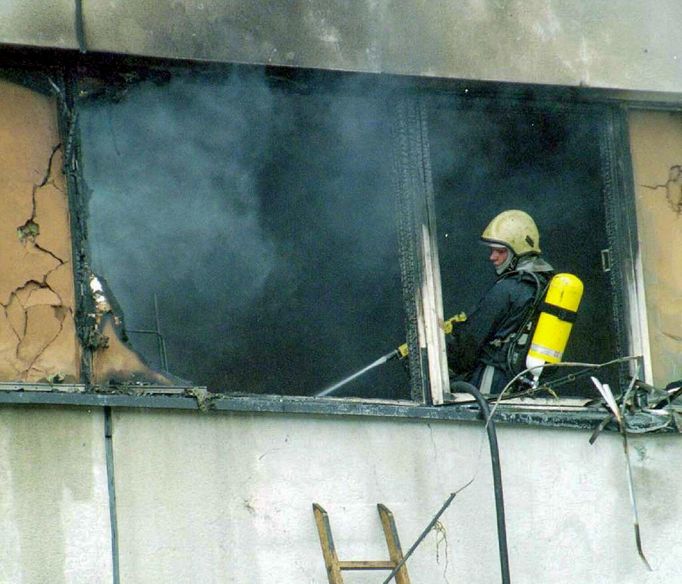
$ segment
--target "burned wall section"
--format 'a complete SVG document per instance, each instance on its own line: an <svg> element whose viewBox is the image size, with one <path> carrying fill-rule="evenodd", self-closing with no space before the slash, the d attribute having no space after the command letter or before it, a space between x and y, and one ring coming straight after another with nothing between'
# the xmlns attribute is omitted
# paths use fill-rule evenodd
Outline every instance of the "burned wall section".
<svg viewBox="0 0 682 584"><path fill-rule="evenodd" d="M89 297L85 300L93 302L92 309L88 316L87 346L90 352L90 374L92 383L98 386L160 385L164 386L173 385L190 386L190 382L176 378L166 372L158 371L149 366L143 357L128 341L125 329L123 311L116 301L113 293L102 278L90 272L88 283Z"/></svg>
<svg viewBox="0 0 682 584"><path fill-rule="evenodd" d="M62 167L63 149L59 135L55 100L20 86L0 80L0 214L3 218L0 228L0 370L0 380L33 382L52 381L79 381L80 351L74 324L74 291L68 204Z"/></svg>
<svg viewBox="0 0 682 584"><path fill-rule="evenodd" d="M682 377L682 250L682 138L682 115L678 112L654 112L636 111L629 114L631 147L635 178L638 230L640 241L641 262L644 280L650 349L654 380L657 385L663 386Z"/></svg>

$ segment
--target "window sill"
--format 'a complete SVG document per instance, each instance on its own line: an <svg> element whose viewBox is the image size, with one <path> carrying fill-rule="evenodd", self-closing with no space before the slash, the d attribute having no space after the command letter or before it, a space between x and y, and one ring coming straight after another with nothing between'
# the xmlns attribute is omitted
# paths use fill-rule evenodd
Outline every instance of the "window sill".
<svg viewBox="0 0 682 584"><path fill-rule="evenodd" d="M176 387L134 386L119 390L87 390L85 385L0 383L0 405L61 405L68 406L167 409L223 413L251 413L296 414L322 416L350 416L396 418L432 421L480 421L478 407L471 402L445 406L428 406L409 401L369 400L354 398L317 398L302 396L289 396L246 394L210 394L203 387L185 388ZM497 407L494 416L496 423L593 430L605 419L606 411L599 406L585 406L585 399L567 399L522 398L506 401ZM674 423L664 428L653 428L653 432L675 432ZM649 431L645 424L634 424L634 431ZM613 423L606 430L617 430Z"/></svg>

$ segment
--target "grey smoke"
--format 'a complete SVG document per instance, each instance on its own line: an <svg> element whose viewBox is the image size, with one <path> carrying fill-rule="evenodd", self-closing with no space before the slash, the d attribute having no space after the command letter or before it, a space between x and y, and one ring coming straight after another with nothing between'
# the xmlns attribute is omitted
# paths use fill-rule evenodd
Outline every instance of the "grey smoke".
<svg viewBox="0 0 682 584"><path fill-rule="evenodd" d="M116 294L127 299L142 292L146 284L150 292L157 288L154 283L161 274L173 274L176 281L183 282L191 277L196 284L208 288L218 285L232 289L234 294L228 309L239 312L250 298L261 289L276 260L274 246L259 224L259 202L255 192L255 162L247 159L245 152L256 158L261 154L268 139L266 121L272 106L268 92L252 95L261 86L252 83L250 107L226 117L217 109L219 103L245 103L247 96L236 93L247 89L242 85L208 88L200 92L189 81L180 81L161 88L152 85L141 91L132 91L130 97L115 108L105 104L86 109L82 117L83 133L92 140L84 150L86 174L95 192L90 204L90 233L94 244L94 269L105 274L115 266L147 274L146 280L119 278ZM214 257L223 253L235 269L220 273ZM211 196L218 188L225 197Z"/></svg>
<svg viewBox="0 0 682 584"><path fill-rule="evenodd" d="M312 394L364 367L405 341L399 270L391 154L390 96L376 77L333 77L304 84L275 84L261 71L236 68L225 74L179 74L162 86L146 83L130 88L122 102L87 102L81 108L85 176L92 191L88 227L94 268L106 278L124 309L129 328L153 327L153 295L157 293L172 372L216 390ZM600 271L599 250L606 246L596 119L573 113L498 108L459 110L447 98L429 101L429 124L445 315L471 308L495 276L477 239L488 220L506 208L524 208L538 220L547 257L559 270L577 273L586 281L586 298L571 344L571 357L592 361L613 356L609 279ZM341 394L407 398L407 375L395 360L344 387ZM154 363L155 346L135 337L135 345Z"/></svg>
<svg viewBox="0 0 682 584"><path fill-rule="evenodd" d="M180 76L163 86L147 83L131 89L121 103L95 102L83 106L84 173L92 192L88 227L95 270L106 277L125 312L129 329L153 326L152 295L158 293L163 332L168 338L170 368L176 373L217 390L313 393L401 343L404 336L390 168L386 106L375 96L363 97L352 81L333 94L305 95L271 87L262 73L236 71L220 77ZM408 381L399 367L348 389L352 393L406 395ZM154 347L133 339L153 363Z"/></svg>

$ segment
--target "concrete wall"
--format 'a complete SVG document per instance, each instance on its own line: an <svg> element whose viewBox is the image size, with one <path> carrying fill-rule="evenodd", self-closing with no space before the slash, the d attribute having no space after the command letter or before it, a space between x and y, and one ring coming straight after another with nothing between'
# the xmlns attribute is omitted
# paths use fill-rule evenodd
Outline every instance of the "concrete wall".
<svg viewBox="0 0 682 584"><path fill-rule="evenodd" d="M0 43L88 49L92 51L135 54L158 57L459 78L613 88L628 90L682 93L682 59L676 24L682 20L682 5L676 0L657 0L654 4L633 0L586 3L582 0L487 0L408 2L389 0L298 0L291 2L244 2L236 0L119 0L108 2L84 2L60 0L6 0L0 12ZM82 6L82 18L75 7Z"/></svg>
<svg viewBox="0 0 682 584"><path fill-rule="evenodd" d="M121 581L152 584L164 582L319 583L327 581L310 504L318 501L329 513L340 559L387 559L375 504L380 501L393 510L405 549L414 541L450 492L477 475L474 483L457 497L442 519L442 529L430 535L409 564L413 582L499 582L493 493L486 445L480 424L262 414L201 415L189 413L119 411L113 415L121 557ZM590 447L587 432L507 426L499 431L507 512L512 580L518 583L650 583L676 580L682 558L680 471L677 461L682 453L682 443L677 436L650 436L631 440L644 546L655 572L649 574L638 557L635 547L622 447L617 435L603 435ZM379 582L377 573L347 575L348 583Z"/></svg>
<svg viewBox="0 0 682 584"><path fill-rule="evenodd" d="M635 175L635 185L640 252L646 291L646 302L652 365L655 382L660 386L682 378L682 259L682 115L678 112L652 112L636 111L630 113L629 120L632 157Z"/></svg>
<svg viewBox="0 0 682 584"><path fill-rule="evenodd" d="M112 562L106 468L104 453L104 433L101 410L29 407L5 407L0 408L0 584L103 584L112 582Z"/></svg>
<svg viewBox="0 0 682 584"><path fill-rule="evenodd" d="M450 493L474 477L474 482L460 494L408 564L413 582L499 582L493 491L487 446L480 423L384 418L274 414L173 412L161 410L114 410L113 425L120 559L120 582L142 584L181 583L322 583L327 581L311 507L316 501L328 511L340 559L386 559L387 555L376 509L378 501L392 509L405 550L416 538ZM681 442L678 435L633 436L631 446L644 549L655 571L648 572L638 557L635 546L622 446L617 434L603 434L592 447L586 431L506 426L499 429L512 580L517 583L641 584L676 581L682 557L680 471ZM87 408L5 407L0 412L0 584L112 583L112 559L102 411ZM346 583L377 583L378 573L346 573Z"/></svg>

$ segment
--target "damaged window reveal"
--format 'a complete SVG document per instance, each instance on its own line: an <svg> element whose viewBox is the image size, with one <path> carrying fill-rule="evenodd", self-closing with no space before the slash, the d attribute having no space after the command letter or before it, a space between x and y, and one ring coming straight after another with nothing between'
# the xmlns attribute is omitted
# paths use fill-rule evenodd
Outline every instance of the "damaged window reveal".
<svg viewBox="0 0 682 584"><path fill-rule="evenodd" d="M615 363L599 372L602 381L618 388L634 369L624 357L635 354L627 317L633 283L624 277L635 250L628 199L621 196L617 141L609 137L611 109L601 104L555 104L489 93L476 97L360 75L282 74L257 68L233 67L202 72L183 70L160 74L121 74L115 82L83 76L77 81L73 108L78 118L79 202L76 225L77 256L83 258L76 275L82 293L86 379L99 386L136 385L186 388L205 385L211 392L404 399L440 403L448 378L441 332L443 319L470 310L495 276L478 241L483 227L501 210L516 208L531 212L540 227L543 252L558 271L576 273L587 288L566 359L590 363ZM595 393L587 374L558 371L555 395L589 397ZM40 236L30 217L18 226L23 245Z"/></svg>

